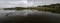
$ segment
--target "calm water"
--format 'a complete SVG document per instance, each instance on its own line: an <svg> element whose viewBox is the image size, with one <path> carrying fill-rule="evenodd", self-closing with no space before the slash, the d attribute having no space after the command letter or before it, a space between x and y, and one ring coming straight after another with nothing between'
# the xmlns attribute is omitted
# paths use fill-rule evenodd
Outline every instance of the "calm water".
<svg viewBox="0 0 60 23"><path fill-rule="evenodd" d="M60 21L60 14L57 14L58 13L44 12L44 11L37 11L37 10L27 10L26 8L25 10L16 11L16 10L0 10L0 23L2 22L3 23L3 22L6 22L7 23L7 22L14 21L14 18L13 17L17 15L22 15L22 16L26 16L30 14L30 15L45 15L46 16L46 15L50 15L48 16L49 19L51 18L53 22L55 21L57 22L60 23L59 21ZM15 17L15 19L20 18L20 17ZM8 14L8 16L6 16ZM51 17L49 18L49 17ZM10 16L10 17L9 16ZM22 18L22 17L21 17ZM45 18L46 19L46 18ZM23 19L22 20L23 20ZM44 20L44 19L43 19ZM48 19L47 20L48 20Z"/></svg>
<svg viewBox="0 0 60 23"><path fill-rule="evenodd" d="M9 15L7 16L12 16L21 15L25 16L29 14L35 14L46 15L60 15L60 14L53 13L49 12L40 11L34 10L30 10L24 9L26 10L15 11L17 10L0 10L0 16L6 16L7 13Z"/></svg>

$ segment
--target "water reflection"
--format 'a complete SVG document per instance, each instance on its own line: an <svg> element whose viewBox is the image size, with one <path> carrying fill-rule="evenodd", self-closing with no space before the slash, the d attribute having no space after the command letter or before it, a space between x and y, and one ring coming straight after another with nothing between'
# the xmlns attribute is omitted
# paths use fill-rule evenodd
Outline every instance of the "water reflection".
<svg viewBox="0 0 60 23"><path fill-rule="evenodd" d="M0 10L0 23L12 23L10 22L18 23L16 22L24 23L22 22L27 23L32 23L33 22L34 23L36 22L37 23L41 22L39 23L43 22L45 23L49 22L47 23L53 22L51 23L57 22L58 23L60 20L60 14L53 13L49 12L40 11L34 10L30 10L24 9L26 10L18 10L20 11L12 10ZM32 21L32 22L31 22L31 21Z"/></svg>
<svg viewBox="0 0 60 23"><path fill-rule="evenodd" d="M40 15L38 14L43 15L60 15L60 14L53 13L49 12L39 11L35 10L31 10L27 9L29 10L26 9L24 10L18 10L20 11L12 10L0 10L0 16L5 16L6 15L11 16L22 15L24 16L30 14L35 14L33 15L37 14Z"/></svg>

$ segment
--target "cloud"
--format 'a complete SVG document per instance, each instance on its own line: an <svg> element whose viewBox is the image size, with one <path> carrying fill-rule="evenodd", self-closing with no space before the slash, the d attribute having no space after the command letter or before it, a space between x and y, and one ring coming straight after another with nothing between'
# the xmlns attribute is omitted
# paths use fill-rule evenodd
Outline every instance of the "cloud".
<svg viewBox="0 0 60 23"><path fill-rule="evenodd" d="M13 0L6 0L8 1L2 0L3 1L0 0L0 8L9 7L14 7L21 6L22 7L27 5L27 1L25 0L19 0L15 1L17 0L11 1Z"/></svg>
<svg viewBox="0 0 60 23"><path fill-rule="evenodd" d="M24 7L31 6L42 5L47 5L55 3L60 3L60 0L0 0L0 8L11 7L17 7L17 6L21 7L19 6Z"/></svg>
<svg viewBox="0 0 60 23"><path fill-rule="evenodd" d="M56 3L60 3L60 0L32 0L28 0L28 2L32 2L33 1L33 4L36 5L47 5Z"/></svg>

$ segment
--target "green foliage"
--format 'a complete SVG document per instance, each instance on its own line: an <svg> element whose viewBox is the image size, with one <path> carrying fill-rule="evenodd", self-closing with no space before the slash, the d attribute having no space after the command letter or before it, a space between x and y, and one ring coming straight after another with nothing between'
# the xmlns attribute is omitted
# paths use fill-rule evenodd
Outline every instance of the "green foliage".
<svg viewBox="0 0 60 23"><path fill-rule="evenodd" d="M36 10L43 11L47 11L56 13L60 13L60 4L58 3L56 4L47 5L41 6L37 6Z"/></svg>
<svg viewBox="0 0 60 23"><path fill-rule="evenodd" d="M60 3L58 3L56 4L46 5L42 6L32 7L26 7L28 8L20 7L10 8L6 8L3 10L18 10L29 9L34 10L32 9L42 11L47 11L56 13L60 13Z"/></svg>
<svg viewBox="0 0 60 23"><path fill-rule="evenodd" d="M13 8L4 8L4 10L22 10L26 8L23 7L17 7Z"/></svg>

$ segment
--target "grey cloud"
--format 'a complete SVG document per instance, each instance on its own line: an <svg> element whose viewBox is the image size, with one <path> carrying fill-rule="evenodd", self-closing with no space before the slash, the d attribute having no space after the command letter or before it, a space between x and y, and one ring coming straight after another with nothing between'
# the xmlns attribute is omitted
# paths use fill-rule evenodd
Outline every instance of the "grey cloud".
<svg viewBox="0 0 60 23"><path fill-rule="evenodd" d="M27 7L25 6L30 6L34 5L32 6L39 5L47 5L55 3L60 3L60 0L0 0L0 8L4 7L2 8L7 7L11 7L22 6L22 7L24 6Z"/></svg>
<svg viewBox="0 0 60 23"><path fill-rule="evenodd" d="M23 1L21 0L0 0L1 1Z"/></svg>
<svg viewBox="0 0 60 23"><path fill-rule="evenodd" d="M0 0L0 8L11 7L21 6L25 6L27 2L25 1L27 0Z"/></svg>
<svg viewBox="0 0 60 23"><path fill-rule="evenodd" d="M33 1L33 5L47 5L56 3L60 3L60 0L32 0L28 0L28 2L32 2Z"/></svg>

